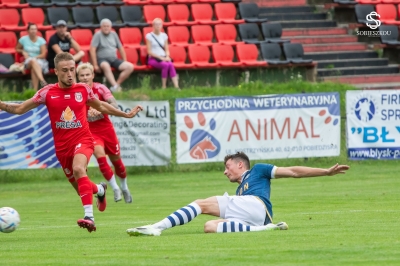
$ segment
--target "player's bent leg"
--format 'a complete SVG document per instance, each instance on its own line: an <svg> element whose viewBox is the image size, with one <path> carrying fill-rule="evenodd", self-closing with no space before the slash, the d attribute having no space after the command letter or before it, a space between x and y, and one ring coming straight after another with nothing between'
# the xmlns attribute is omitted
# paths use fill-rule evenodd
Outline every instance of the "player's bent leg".
<svg viewBox="0 0 400 266"><path fill-rule="evenodd" d="M200 200L190 203L190 204L177 210L159 222L152 225L144 226L133 228L127 229L127 233L131 236L139 236L144 235L155 236L160 235L162 231L173 227L185 224L191 221L196 217L202 213L202 210L197 202Z"/></svg>
<svg viewBox="0 0 400 266"><path fill-rule="evenodd" d="M115 180L114 174L107 160L104 145L104 140L94 135L95 140L95 144L100 142L100 145L95 145L94 154L97 159L98 164L101 172L105 179L106 179L113 190L114 194L114 201L116 202L121 201L122 198L121 191Z"/></svg>
<svg viewBox="0 0 400 266"><path fill-rule="evenodd" d="M217 232L218 224L223 222L227 222L229 221L224 219L220 219L218 220L211 220L206 222L204 226L204 232L207 233L215 233Z"/></svg>
<svg viewBox="0 0 400 266"><path fill-rule="evenodd" d="M200 199L195 201L201 209L201 212L204 214L212 215L218 217L220 217L220 209L218 201L216 196L215 196L204 199Z"/></svg>
<svg viewBox="0 0 400 266"><path fill-rule="evenodd" d="M77 221L78 225L83 228L85 228L90 232L95 231L94 219L93 214L93 208L92 185L90 179L86 175L86 170L88 159L85 154L75 154L72 165L73 173L78 185L78 191L81 198L82 204L84 208L85 214L84 218Z"/></svg>
<svg viewBox="0 0 400 266"><path fill-rule="evenodd" d="M119 177L120 181L121 188L125 203L132 203L133 200L129 189L127 183L127 178L126 169L124 164L120 156L118 155L109 155L111 161L114 166L116 175Z"/></svg>

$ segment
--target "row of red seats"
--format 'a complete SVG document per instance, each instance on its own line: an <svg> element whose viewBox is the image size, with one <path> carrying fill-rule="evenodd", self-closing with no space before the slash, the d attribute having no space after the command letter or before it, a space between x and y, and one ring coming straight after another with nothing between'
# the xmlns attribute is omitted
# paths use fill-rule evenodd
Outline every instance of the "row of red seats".
<svg viewBox="0 0 400 266"><path fill-rule="evenodd" d="M379 20L384 24L396 25L400 25L400 20L399 22L400 14L400 4L398 9L394 4L377 4L375 8L377 13L380 15Z"/></svg>
<svg viewBox="0 0 400 266"><path fill-rule="evenodd" d="M218 3L214 5L215 16L215 20L212 19L214 15L213 9L210 4L195 4L191 5L191 14L193 18L193 21L189 21L190 13L188 6L184 4L172 4L167 6L167 12L169 21L164 23L165 26L176 25L184 25L207 24L217 24L222 23L235 24L244 23L245 21L241 19L236 19L237 13L237 9L233 3ZM156 18L162 18L165 22L166 12L162 5L149 5L143 7L143 15L146 22L151 23Z"/></svg>
<svg viewBox="0 0 400 266"><path fill-rule="evenodd" d="M66 3L59 1L53 1L54 6L72 6L76 5L89 6L94 6L103 4L112 5L114 4L117 5L125 4L130 5L137 5L160 4L165 5L177 3L183 4L200 3L218 3L222 0L135 0L113 1L104 1L104 3L101 1L95 2L81 1L77 0L75 4L70 2ZM27 3L20 3L20 0L0 0L0 8L22 8L29 7L30 5L27 0ZM44 3L42 7L48 7L53 5ZM35 1L33 2L40 5L40 1ZM240 2L235 0L231 2ZM37 6L39 5L34 5Z"/></svg>
<svg viewBox="0 0 400 266"><path fill-rule="evenodd" d="M165 26L176 25L189 25L206 24L211 25L223 23L232 24L237 24L244 23L244 20L240 19L236 19L237 13L235 5L231 3L220 3L215 5L215 20L213 20L214 14L212 6L209 4L193 4L191 7L191 14L193 18L193 21L189 21L190 14L188 6L183 4L173 5L169 5L167 8L169 21L164 23ZM38 25L39 30L44 30L51 29L52 25L44 25L45 19L45 14L41 8L24 8L21 12L21 17L17 9L0 9L0 30L7 30L14 31L25 30L29 21ZM151 23L155 17L165 20L166 12L162 5L150 5L143 7L143 15L144 19L147 23ZM22 17L23 26L19 26Z"/></svg>
<svg viewBox="0 0 400 266"><path fill-rule="evenodd" d="M356 0L358 3L363 4L372 4L372 5L384 3L382 4L400 4L400 0Z"/></svg>
<svg viewBox="0 0 400 266"><path fill-rule="evenodd" d="M119 36L125 48L133 48L137 49L144 45L145 42L144 37L147 33L152 31L152 27L146 27L141 30L138 28L123 28L119 29ZM215 26L215 39L219 44L234 45L241 43L240 41L236 41L237 35L235 26L231 24L221 24ZM191 34L194 44L206 45L210 46L214 44L213 42L214 34L212 27L208 25L197 25L192 27L191 28ZM167 30L171 46L180 46L185 47L189 46L190 33L186 26L170 26ZM17 42L17 35L13 32L0 32L0 52L7 53L14 53ZM82 50L87 51L89 50L91 41L93 36L91 30L87 29L73 29L71 32L72 37L76 40L81 47ZM55 30L48 30L45 34L46 42L55 32ZM20 31L20 38L28 33L25 31ZM39 32L38 32L39 36L43 35ZM95 32L99 30L96 28Z"/></svg>

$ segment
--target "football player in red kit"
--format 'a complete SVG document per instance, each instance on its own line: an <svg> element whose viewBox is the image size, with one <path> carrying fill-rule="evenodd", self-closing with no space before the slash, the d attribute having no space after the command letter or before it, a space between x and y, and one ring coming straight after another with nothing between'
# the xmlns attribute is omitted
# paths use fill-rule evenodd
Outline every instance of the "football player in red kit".
<svg viewBox="0 0 400 266"><path fill-rule="evenodd" d="M126 203L132 203L132 197L128 188L126 171L120 155L120 145L112 123L107 114L103 114L92 108L90 108L88 112L88 117L89 127L94 139L94 154L97 159L100 170L106 180L108 181L114 192L114 201L117 202L122 199L121 193L121 189L124 199ZM78 66L77 71L78 80L92 88L95 95L100 101L105 101L118 109L117 103L110 90L103 84L93 82L94 76L94 67L89 63L85 63ZM113 171L107 161L106 155L108 155L115 169L115 173L120 179L121 188L118 186Z"/></svg>
<svg viewBox="0 0 400 266"><path fill-rule="evenodd" d="M81 83L75 83L75 62L72 55L68 53L60 53L54 58L55 66L55 72L58 78L58 83L48 85L41 89L31 98L19 104L8 104L0 101L0 109L13 114L23 114L36 107L41 104L45 104L48 110L53 134L56 154L65 174L80 196L85 213L84 218L77 221L79 226L86 229L91 232L96 230L93 215L93 198L92 194L97 194L98 198L98 207L100 211L104 211L106 207L106 199L105 194L107 186L104 184L97 185L91 182L86 173L87 165L94 150L93 138L89 129L89 125L87 121L87 104L102 113L128 118L134 117L137 113L143 109L140 105L135 107L128 113L123 112L115 108L106 102L100 101L96 98L92 90L88 85Z"/></svg>

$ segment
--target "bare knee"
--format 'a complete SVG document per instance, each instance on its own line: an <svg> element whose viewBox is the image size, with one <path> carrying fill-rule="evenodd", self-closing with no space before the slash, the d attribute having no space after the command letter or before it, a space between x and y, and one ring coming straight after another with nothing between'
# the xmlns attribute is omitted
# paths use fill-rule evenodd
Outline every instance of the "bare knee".
<svg viewBox="0 0 400 266"><path fill-rule="evenodd" d="M78 178L82 177L86 175L86 167L85 167L81 165L74 165L73 168L73 173L74 177Z"/></svg>
<svg viewBox="0 0 400 266"><path fill-rule="evenodd" d="M124 62L120 70L121 71L133 72L134 68L133 64L129 62Z"/></svg>
<svg viewBox="0 0 400 266"><path fill-rule="evenodd" d="M204 226L204 232L207 233L215 233L217 232L218 222L216 221L207 221Z"/></svg>
<svg viewBox="0 0 400 266"><path fill-rule="evenodd" d="M111 67L107 62L103 62L100 64L100 68L104 71L111 71Z"/></svg>

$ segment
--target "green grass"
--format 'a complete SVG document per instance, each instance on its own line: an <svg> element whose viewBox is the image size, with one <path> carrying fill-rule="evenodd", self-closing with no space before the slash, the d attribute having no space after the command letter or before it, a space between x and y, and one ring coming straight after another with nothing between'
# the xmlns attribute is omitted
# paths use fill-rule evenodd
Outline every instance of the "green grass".
<svg viewBox="0 0 400 266"><path fill-rule="evenodd" d="M160 237L130 237L124 232L128 228L156 222L172 212L196 199L222 194L226 191L234 195L236 185L228 182L222 171L131 175L129 183L135 198L132 205L112 202L112 193L108 194L109 205L104 213L95 212L98 231L90 234L76 226L76 221L83 213L79 198L65 179L45 182L38 176L32 176L29 182L0 184L0 206L11 206L19 211L22 221L19 230L10 234L0 234L0 256L2 265L228 265L397 265L400 260L400 232L398 200L398 190L400 183L397 173L397 162L391 161L354 162L348 174L339 176L301 179L272 180L272 200L274 207L274 222L285 221L289 224L289 231L279 231L221 234L206 234L202 231L204 222L214 217L201 215L189 224L164 231ZM96 183L101 180L97 169L90 169L90 175ZM328 163L319 163L314 166L329 167ZM61 177L62 171L58 170Z"/></svg>

